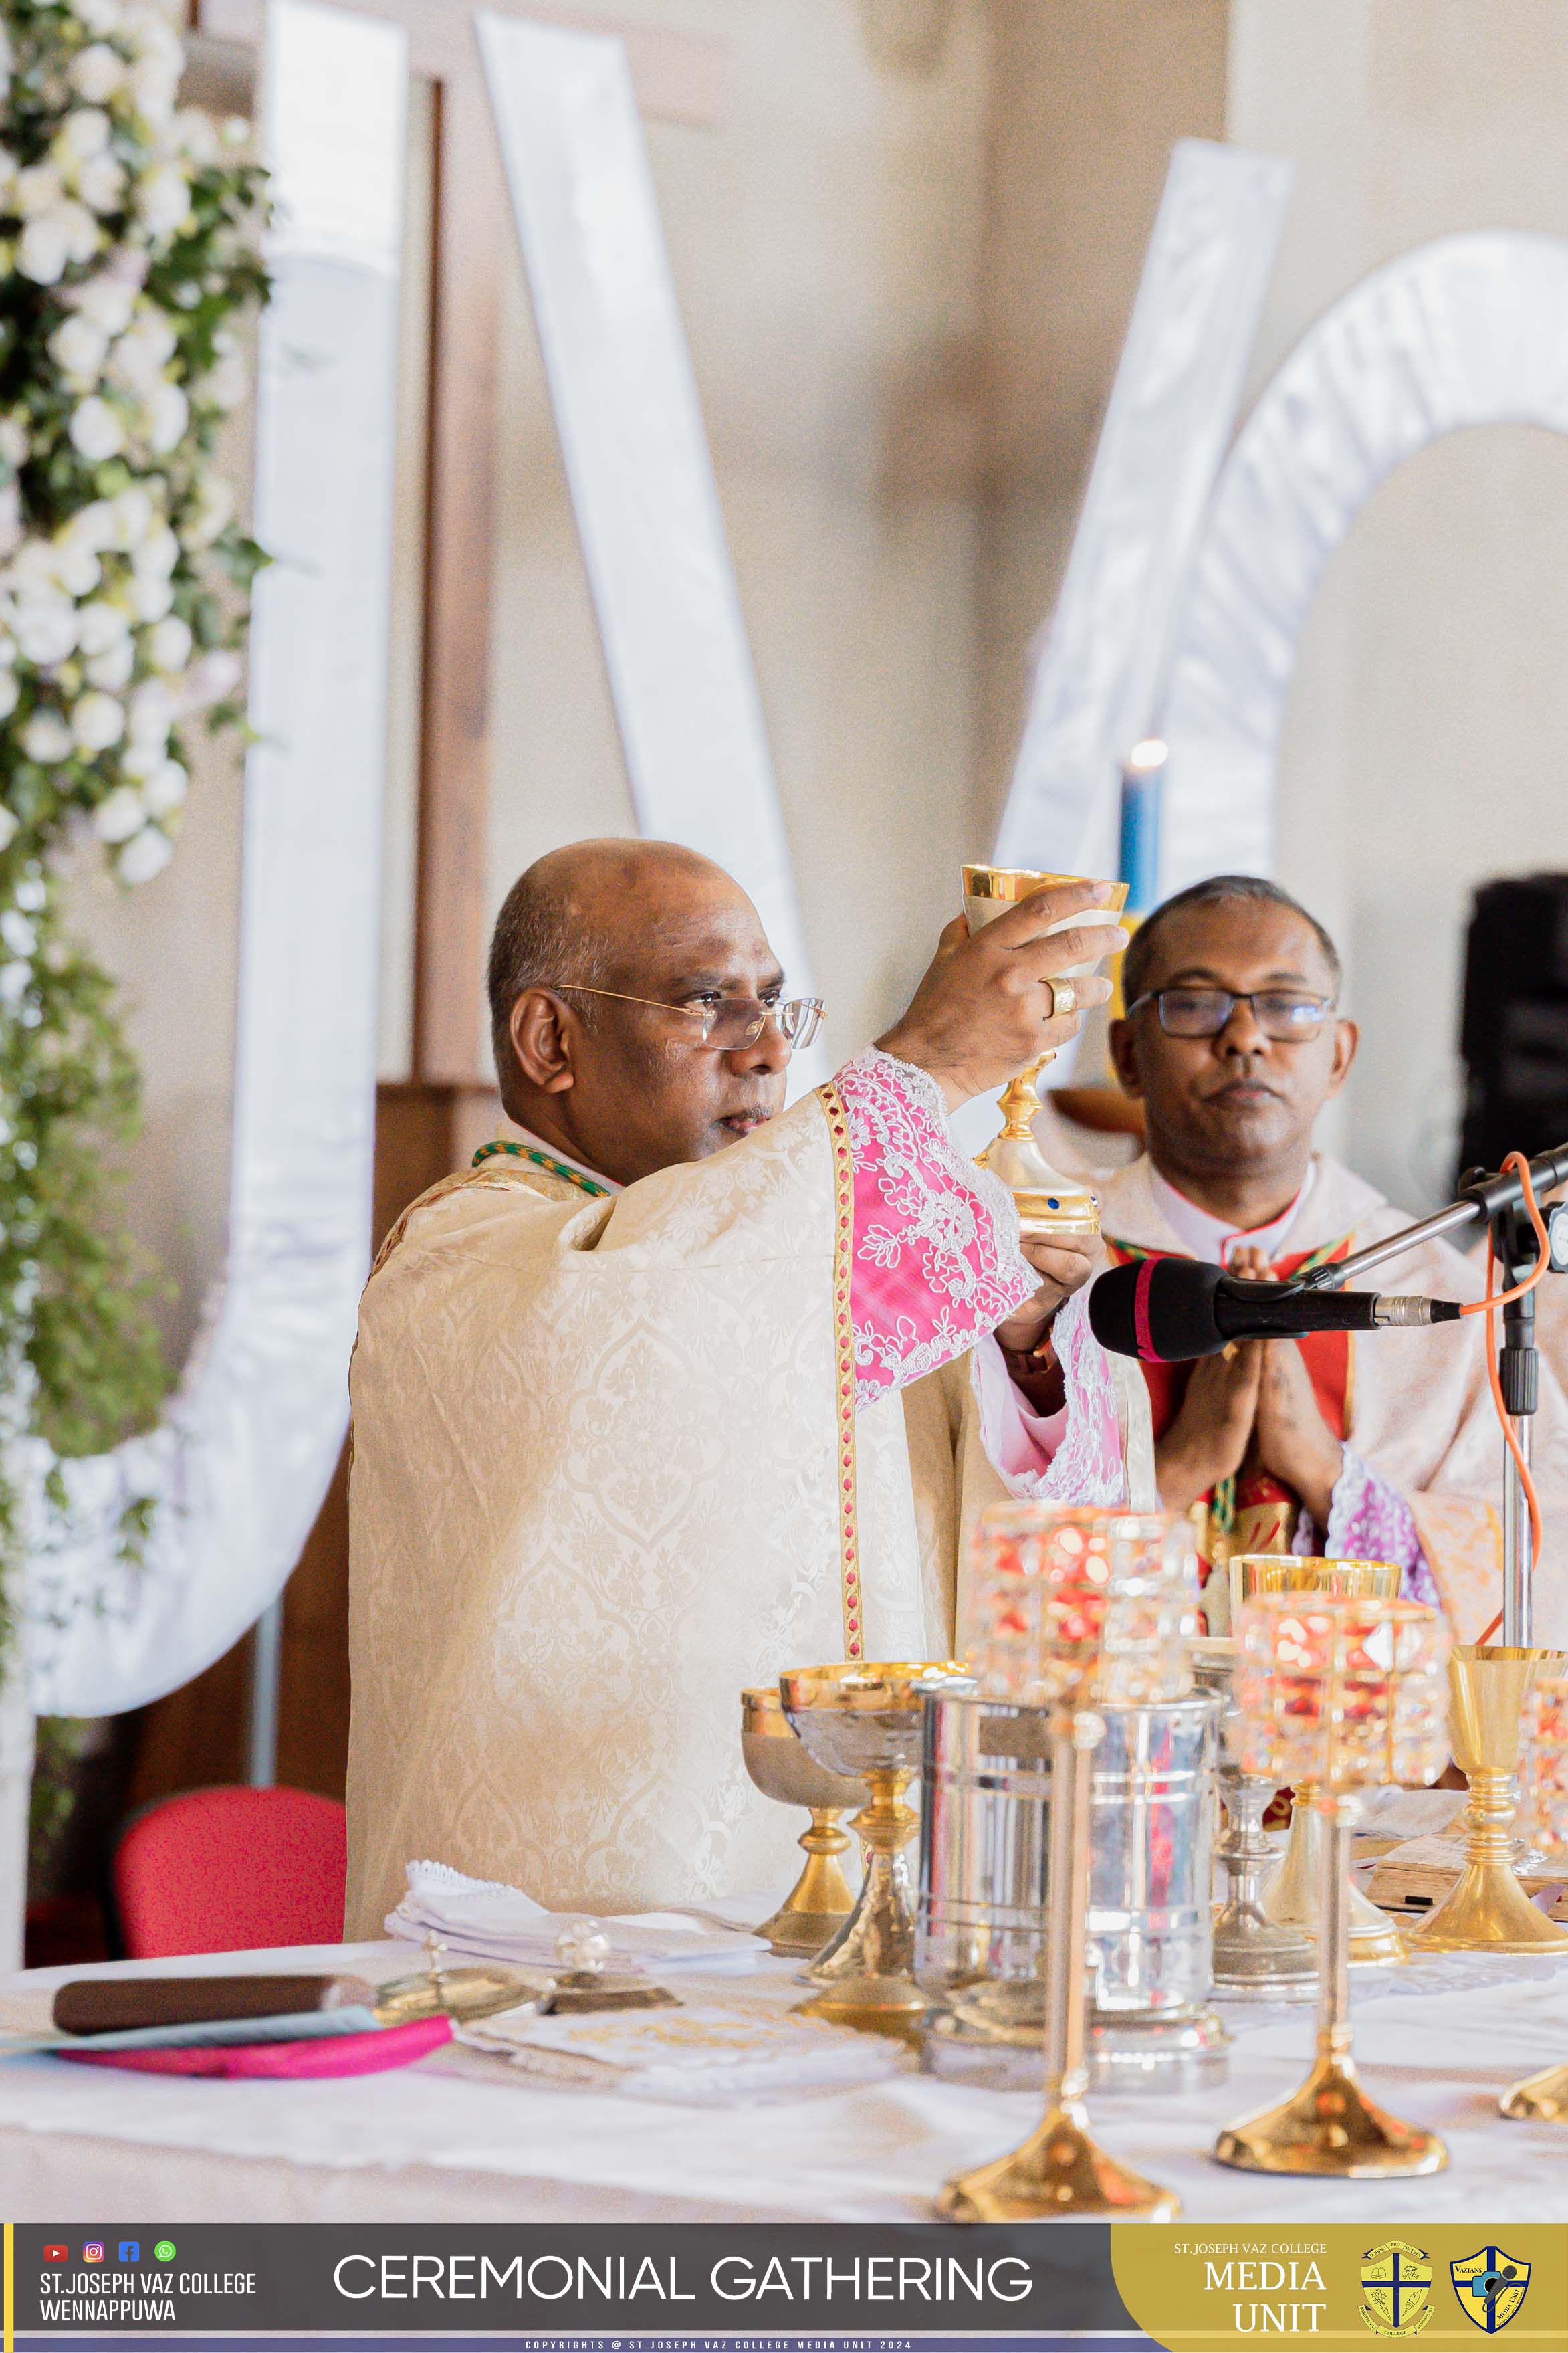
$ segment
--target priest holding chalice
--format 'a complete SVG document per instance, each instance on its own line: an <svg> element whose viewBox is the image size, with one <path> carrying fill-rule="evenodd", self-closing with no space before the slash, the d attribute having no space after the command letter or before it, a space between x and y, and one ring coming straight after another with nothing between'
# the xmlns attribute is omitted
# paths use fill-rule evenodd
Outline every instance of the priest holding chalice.
<svg viewBox="0 0 1568 2353"><path fill-rule="evenodd" d="M1060 1048L1110 987L1093 967L1121 945L1115 885L1047 877L948 925L908 1010L829 1082L784 1110L787 1063L822 1018L818 1001L792 995L749 900L721 869L675 844L605 839L558 849L523 873L500 910L489 972L504 1128L468 1170L432 1189L398 1220L366 1288L353 1373L349 1935L376 1934L415 1857L519 1886L551 1907L610 1911L710 1900L788 1881L795 1821L751 1786L736 1731L737 1694L805 1660L945 1659L952 1651L957 1563L979 1507L1010 1494L1077 1504L1152 1503L1152 1460L1143 1384L1101 1353L1083 1313L1092 1236L1021 1229L1011 1184L963 1156L948 1115Z"/></svg>

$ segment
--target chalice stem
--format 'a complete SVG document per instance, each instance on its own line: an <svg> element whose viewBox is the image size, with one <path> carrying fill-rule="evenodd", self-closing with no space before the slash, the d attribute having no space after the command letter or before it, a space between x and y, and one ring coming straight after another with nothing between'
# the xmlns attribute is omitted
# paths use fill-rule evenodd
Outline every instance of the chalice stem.
<svg viewBox="0 0 1568 2353"><path fill-rule="evenodd" d="M1078 1738L1079 1719L1065 1709L1054 1719L1051 1742L1051 1802L1054 1822L1048 1859L1047 1900L1051 1927L1047 1944L1046 2001L1046 2095L1049 2111L1079 2104L1088 2086L1085 2059L1086 2015L1083 1984L1089 1850L1088 1794L1093 1748Z"/></svg>
<svg viewBox="0 0 1568 2353"><path fill-rule="evenodd" d="M1348 1914L1351 1813L1345 1799L1327 1791L1316 1799L1322 1824L1319 1845L1318 1913L1320 1926L1318 2047L1320 2061L1342 2066L1347 2063L1351 2042L1349 1973L1350 1945Z"/></svg>

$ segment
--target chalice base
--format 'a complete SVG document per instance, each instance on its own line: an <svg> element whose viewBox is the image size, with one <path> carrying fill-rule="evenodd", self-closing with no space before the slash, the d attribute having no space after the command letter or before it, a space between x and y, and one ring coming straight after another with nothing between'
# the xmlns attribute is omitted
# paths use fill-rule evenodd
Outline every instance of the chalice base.
<svg viewBox="0 0 1568 2353"><path fill-rule="evenodd" d="M926 1999L909 1978L858 1976L836 1982L793 2007L793 2014L816 2018L835 2025L896 2037L914 2045L919 2042L927 2013Z"/></svg>
<svg viewBox="0 0 1568 2353"><path fill-rule="evenodd" d="M1015 1121L1010 1116L1008 1125L977 1157L976 1165L996 1176L1013 1196L1024 1237L1049 1242L1093 1240L1100 1232L1099 1207L1094 1197L1079 1179L1057 1172L1045 1158L1026 1125L1022 1134L1015 1132ZM1030 1117L1041 1108L1031 1082L1014 1081L1008 1092L1026 1083ZM1005 1093L1002 1108L1008 1108Z"/></svg>
<svg viewBox="0 0 1568 2353"><path fill-rule="evenodd" d="M1076 2104L1050 2108L1039 2126L1018 2150L992 2163L952 2178L944 2185L938 2200L938 2211L950 2221L987 2223L1075 2219L1092 2216L1121 2220L1172 2221L1180 2214L1179 2199L1110 2158L1088 2135L1086 2113Z"/></svg>
<svg viewBox="0 0 1568 2353"><path fill-rule="evenodd" d="M855 1896L833 1854L812 1853L790 1894L775 1912L757 1927L756 1934L768 1939L773 1952L780 1957L809 1958L816 1955L844 1928L854 1909Z"/></svg>
<svg viewBox="0 0 1568 2353"><path fill-rule="evenodd" d="M1364 2095L1352 2068L1321 2055L1304 2084L1288 2102L1225 2129L1215 2142L1215 2156L1220 2163L1254 2172L1346 2178L1382 2179L1427 2175L1446 2168L1447 2151L1438 2137L1391 2116Z"/></svg>
<svg viewBox="0 0 1568 2353"><path fill-rule="evenodd" d="M1471 1950L1525 1955L1568 1951L1568 1929L1552 1921L1531 1903L1505 1862L1494 1861L1484 1863L1467 1862L1452 1890L1428 1919L1408 1933L1411 1949L1422 1952Z"/></svg>
<svg viewBox="0 0 1568 2353"><path fill-rule="evenodd" d="M1317 1900L1318 1843L1322 1832L1316 1810L1298 1798L1292 1808L1290 1830L1285 1854L1262 1893L1262 1910L1268 1922L1316 1941L1319 1933ZM1409 1957L1402 1935L1352 1883L1347 1888L1350 1966L1400 1966Z"/></svg>
<svg viewBox="0 0 1568 2353"><path fill-rule="evenodd" d="M1217 1914L1214 1924L1212 1987L1227 1999L1278 2002L1298 2002L1313 1999L1318 1989L1317 1947L1307 1935L1271 1921L1258 1905L1232 1902Z"/></svg>
<svg viewBox="0 0 1568 2353"><path fill-rule="evenodd" d="M891 1860L868 1851L862 1888L847 1917L835 1923L828 1940L819 1948L805 1975L817 1987L844 1983L858 1978L896 1978L912 1982L915 1935L907 1866L901 1855Z"/></svg>
<svg viewBox="0 0 1568 2353"><path fill-rule="evenodd" d="M1097 2089L1173 2092L1222 2078L1226 2072L1231 2038L1215 2012L1189 2010L1173 2016L1110 2016L1091 2010L1084 2056L1091 2084ZM933 2004L921 2038L921 2071L937 2077L982 2088L1024 2092L1037 2088L1040 2080L1044 2038L1042 2019L992 2027Z"/></svg>
<svg viewBox="0 0 1568 2353"><path fill-rule="evenodd" d="M1217 2013L1207 2010L1175 2015L1113 2015L1091 2010L1086 2053L1092 2086L1107 2090L1171 2089L1221 2080L1227 2073L1231 2039Z"/></svg>
<svg viewBox="0 0 1568 2353"><path fill-rule="evenodd" d="M1500 2113L1507 2118L1568 2124L1568 2064L1546 2069L1513 2086L1499 2102Z"/></svg>

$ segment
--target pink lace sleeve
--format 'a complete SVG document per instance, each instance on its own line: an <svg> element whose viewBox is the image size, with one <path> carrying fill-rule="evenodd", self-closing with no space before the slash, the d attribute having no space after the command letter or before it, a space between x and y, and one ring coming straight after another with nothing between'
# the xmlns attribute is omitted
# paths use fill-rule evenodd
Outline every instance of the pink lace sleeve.
<svg viewBox="0 0 1568 2353"><path fill-rule="evenodd" d="M1014 1496L1056 1504L1114 1505L1127 1500L1124 1455L1114 1382L1110 1366L1088 1323L1086 1289L1068 1300L1054 1320L1050 1335L1064 1374L1065 1408L1048 1419L1032 1414L1018 1395L995 1341L984 1341L973 1350L971 1377L979 1410L980 1436L988 1459Z"/></svg>
<svg viewBox="0 0 1568 2353"><path fill-rule="evenodd" d="M1331 1493L1329 1525L1322 1540L1323 1558L1397 1562L1403 1570L1402 1588L1405 1597L1432 1606L1440 1606L1438 1594L1422 1548L1414 1517L1405 1501L1389 1482L1346 1446L1340 1476ZM1317 1531L1309 1514L1300 1514L1292 1549L1310 1556L1317 1547Z"/></svg>
<svg viewBox="0 0 1568 2353"><path fill-rule="evenodd" d="M853 1179L851 1301L858 1408L942 1366L988 1334L1034 1292L1037 1279L1019 1251L1016 1214L1005 1189L961 1154L951 1137L942 1092L926 1073L872 1049L846 1066L834 1080L847 1118Z"/></svg>

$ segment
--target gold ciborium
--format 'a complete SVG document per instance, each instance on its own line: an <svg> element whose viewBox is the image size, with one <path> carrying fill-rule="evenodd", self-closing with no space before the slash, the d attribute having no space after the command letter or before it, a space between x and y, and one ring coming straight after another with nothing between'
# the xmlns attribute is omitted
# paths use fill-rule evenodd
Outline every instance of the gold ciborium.
<svg viewBox="0 0 1568 2353"><path fill-rule="evenodd" d="M816 1990L798 2010L833 2022L915 2039L924 2017L927 2000L913 1979L914 1915L906 1852L920 1818L900 1800L921 1762L923 1694L965 1672L954 1662L852 1662L795 1670L780 1675L779 1694L786 1715L811 1757L830 1775L864 1781L871 1796L852 1824L862 1842L865 1875L853 1911L808 1968Z"/></svg>
<svg viewBox="0 0 1568 2353"><path fill-rule="evenodd" d="M1470 1788L1462 1825L1466 1833L1466 1860L1459 1878L1441 1905L1410 1936L1411 1946L1427 1951L1470 1949L1503 1954L1568 1952L1568 1929L1551 1921L1528 1899L1512 1869L1512 1836L1523 1715L1537 1674L1560 1675L1568 1660L1561 1651L1498 1645L1457 1645L1449 1658L1449 1731L1453 1752Z"/></svg>
<svg viewBox="0 0 1568 2353"><path fill-rule="evenodd" d="M1228 1563L1232 1622L1247 1599L1266 1592L1317 1593L1392 1599L1398 1595L1402 1574L1396 1564L1334 1561L1290 1556L1237 1556ZM1324 1832L1310 1782L1295 1791L1286 1853L1261 1893L1263 1915L1274 1926L1314 1939L1318 1936L1320 1850ZM1350 1954L1352 1966L1398 1966L1408 1958L1401 1935L1382 1912L1347 1879Z"/></svg>
<svg viewBox="0 0 1568 2353"><path fill-rule="evenodd" d="M1089 2216L1167 2221L1180 2212L1177 2198L1112 2158L1089 2137L1087 2114L1085 1950L1089 1888L1092 1756L1106 1729L1095 1700L1139 1702L1163 1696L1187 1676L1184 1645L1194 1617L1190 1527L1175 1515L1006 1504L987 1508L977 1528L964 1615L972 1667L984 1696L1048 1710L1051 1827L1047 1866L1045 2114L1037 2127L1016 2151L949 2179L939 2197L939 2212L954 2222L999 2222Z"/></svg>
<svg viewBox="0 0 1568 2353"><path fill-rule="evenodd" d="M1447 2150L1436 2136L1389 2116L1367 2097L1355 2076L1349 2011L1348 1846L1360 1791L1367 1787L1434 1780L1444 1767L1447 1628L1437 1612L1413 1601L1287 1592L1265 1593L1243 1604L1237 1625L1237 1692L1243 1720L1240 1751L1245 1769L1311 1789L1322 1832L1319 1858L1320 2003L1315 2062L1305 2082L1287 2102L1223 2130L1214 2150L1218 2161L1248 2171L1348 2178L1388 2178L1433 2173L1447 2165Z"/></svg>
<svg viewBox="0 0 1568 2353"><path fill-rule="evenodd" d="M786 1716L776 1686L742 1689L742 1749L749 1778L763 1794L779 1802L809 1810L811 1825L797 1840L808 1861L783 1905L756 1929L780 1956L809 1957L818 1953L851 1914L856 1899L836 1858L848 1850L851 1841L838 1824L841 1812L867 1802L864 1783L826 1770L805 1749Z"/></svg>
<svg viewBox="0 0 1568 2353"><path fill-rule="evenodd" d="M1051 1168L1035 1139L1032 1123L1042 1108L1034 1084L1040 1071L1055 1057L1053 1049L1014 1077L998 1098L1005 1126L978 1158L978 1165L991 1172L1015 1196L1023 1234L1043 1240L1092 1240L1099 1232L1099 1209L1094 1198L1079 1180ZM964 912L971 934L1042 888L1079 881L1073 876L968 863L963 869ZM1099 909L1113 919L1126 902L1128 884L1104 881L1098 909L1084 910L1063 919L1053 930L1092 923Z"/></svg>
<svg viewBox="0 0 1568 2353"><path fill-rule="evenodd" d="M1533 1844L1553 1866L1568 1866L1568 1678L1537 1674L1527 1718L1528 1747L1524 1778L1528 1822ZM1504 2116L1521 2120L1568 2123L1568 2063L1546 2068L1512 2087L1499 2102Z"/></svg>

